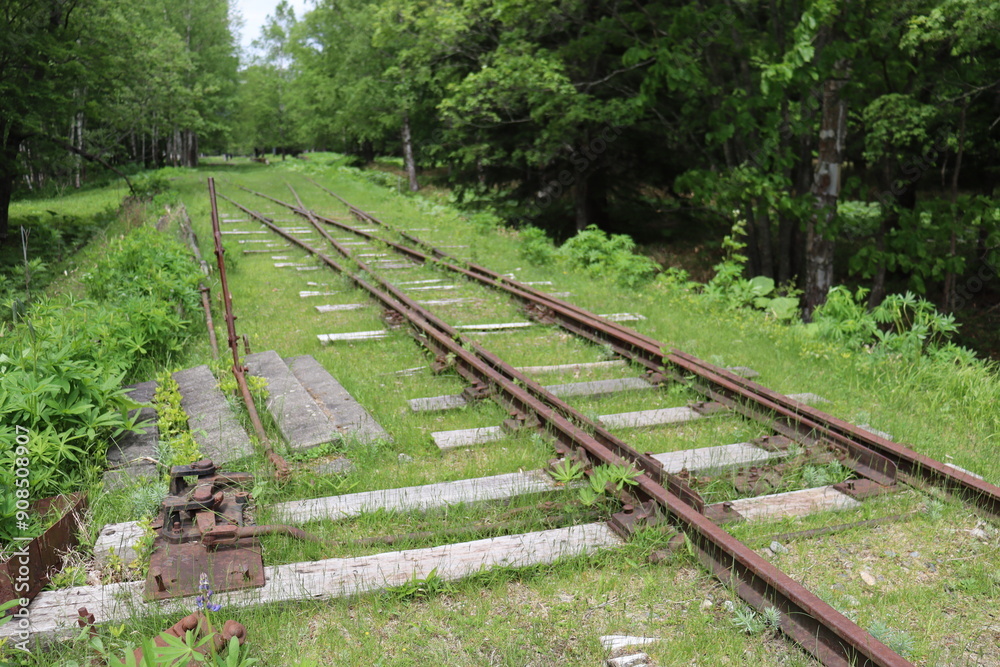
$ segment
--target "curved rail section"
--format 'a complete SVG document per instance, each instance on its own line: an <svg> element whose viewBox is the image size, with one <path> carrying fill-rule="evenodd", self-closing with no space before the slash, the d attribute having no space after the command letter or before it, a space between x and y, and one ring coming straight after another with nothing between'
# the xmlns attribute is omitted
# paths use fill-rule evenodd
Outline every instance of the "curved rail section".
<svg viewBox="0 0 1000 667"><path fill-rule="evenodd" d="M675 493L670 479L649 462L649 458L620 441L476 343L462 339L460 333L415 302L412 298L371 271L364 262L352 257L359 268L372 276L371 280L349 270L334 259L279 228L271 219L224 196L235 206L346 277L408 323L415 338L442 359L450 359L456 371L484 396L488 395L516 415L522 415L554 438L564 451L577 452L601 462L615 464L634 463L641 471L634 492L640 501L653 502L687 533L702 562L722 581L735 584L738 595L757 609L772 605L781 612L781 630L825 664L846 667L850 665L904 666L910 663L715 524L688 501ZM326 232L322 223L333 224L363 236L368 235L312 213L299 202L298 206L285 204L308 219L345 259L351 257L349 251Z"/></svg>

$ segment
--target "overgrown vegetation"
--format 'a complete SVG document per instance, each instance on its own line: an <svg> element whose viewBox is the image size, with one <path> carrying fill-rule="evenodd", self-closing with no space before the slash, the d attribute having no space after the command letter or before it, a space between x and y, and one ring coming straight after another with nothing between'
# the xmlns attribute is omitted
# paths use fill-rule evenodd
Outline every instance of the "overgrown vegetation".
<svg viewBox="0 0 1000 667"><path fill-rule="evenodd" d="M194 327L184 314L198 307L198 271L181 244L146 227L111 243L108 254L84 280L88 291L85 299L63 296L40 299L27 313L19 312L0 340L0 437L0 507L10 509L16 469L27 468L30 498L42 498L79 488L89 476L101 469L109 439L135 426L127 411L137 406L128 398L121 385L151 372L178 352ZM0 520L6 530L12 530L13 516L6 510ZM28 452L20 455L16 449L19 436Z"/></svg>
<svg viewBox="0 0 1000 667"><path fill-rule="evenodd" d="M188 418L181 405L181 397L178 385L170 372L165 371L159 374L156 379L157 384L154 402L157 414L157 425L159 436L159 464L165 475L174 466L190 464L201 459L199 446L188 426Z"/></svg>
<svg viewBox="0 0 1000 667"><path fill-rule="evenodd" d="M771 631L760 613L741 608L730 587L716 583L684 550L651 567L650 551L665 548L669 533L653 528L618 550L544 566L491 570L464 581L444 581L440 575L416 577L393 591L341 600L239 608L231 614L250 629L250 655L265 664L362 664L376 656L388 664L434 663L446 658L466 664L525 663L541 660L596 664L606 655L596 638L604 634L633 633L664 638L647 650L660 664L688 664L709 657L734 663L812 665L812 661ZM326 168L340 158L323 156L291 165L248 168L239 181L278 197L286 197L281 181L285 174L308 203L337 217L345 210L297 176L305 170L362 207L435 243L469 245L454 252L526 281L552 281L543 289L573 292L569 299L596 312L636 311L647 317L632 327L720 365L748 365L761 372L760 382L782 392L816 391L834 402L822 408L846 420L885 429L917 450L997 479L996 461L984 454L1000 429L997 412L1000 386L983 366L940 363L925 354L915 358L854 345L785 323L754 303L729 304L673 272L633 290L554 261L537 266L522 261L514 229L476 230L452 207L404 196ZM427 365L429 360L401 331L371 343L320 347L316 333L383 328L376 307L333 314L316 314L317 299L300 299L300 289L330 290L323 303L361 303L366 297L328 271L301 273L273 267L268 254L247 255L231 283L241 333L247 333L255 350L276 349L284 356L312 353L389 432L394 440L372 444L348 440L296 458L294 479L282 485L269 480L262 466L254 492L264 513L273 502L541 469L552 456L551 444L524 431L487 444L441 453L428 436L429 432L497 425L510 414L486 400L455 412L410 413L406 398L459 393L466 383L451 372L396 374L401 369ZM885 515L920 514L906 529L860 529L824 538L791 541L775 562L867 628L876 617L909 634L918 661L962 664L954 637L961 635L963 644L996 655L980 623L995 592L996 546L968 536L978 524L967 506L944 495L940 501L915 491L871 499L859 509L781 522L752 521L726 527L751 545L767 546L775 534ZM338 549L271 536L265 540L268 563L416 548L509 532L497 525L512 506L498 503L407 513L374 511L350 520L317 522L305 527L339 543ZM665 452L753 440L767 430L743 420L720 415L688 424L625 430L625 439L641 451ZM544 327L484 338L484 346L519 366L606 360L607 350ZM588 416L683 405L697 395L677 384L654 392L578 400ZM448 322L511 321L523 316L513 304L483 288L460 283L460 294L474 300L439 310ZM118 654L178 620L166 614L159 618L132 618L121 637L104 627L99 636ZM207 220L202 172L176 181L197 227ZM844 477L845 467L832 464L801 468L788 480L790 489ZM33 666L95 657L84 645L64 643L33 657ZM538 378L546 384L632 375L631 369L569 370ZM316 472L317 458L335 454L348 456L355 467L343 476ZM401 280L443 279L444 273L430 265L386 276ZM555 474L567 484L590 486L579 466L564 462ZM359 544L359 538L413 531L424 533L394 544ZM874 588L857 577L862 567L879 567ZM732 624L737 608L756 635ZM579 488L557 491L579 507ZM941 579L935 579L925 562L935 563ZM603 492L597 507L613 508ZM720 485L720 501L735 497ZM207 247L205 226L196 229ZM456 524L469 533L450 534Z"/></svg>
<svg viewBox="0 0 1000 667"><path fill-rule="evenodd" d="M658 266L651 259L636 252L635 242L628 235L616 234L610 235L595 226L591 226L568 239L561 247L555 249L544 231L536 227L528 226L520 231L521 244L520 253L523 258L538 266L544 266L556 261L570 269L578 270L594 278L611 280L624 287L638 287L652 279Z"/></svg>

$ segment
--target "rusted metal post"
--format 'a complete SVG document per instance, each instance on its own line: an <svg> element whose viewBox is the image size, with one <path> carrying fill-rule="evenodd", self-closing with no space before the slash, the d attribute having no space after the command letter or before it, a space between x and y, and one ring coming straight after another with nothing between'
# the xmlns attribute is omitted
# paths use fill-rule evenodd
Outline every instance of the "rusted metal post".
<svg viewBox="0 0 1000 667"><path fill-rule="evenodd" d="M287 478L290 473L287 461L274 451L261 422L245 378L245 369L240 360L234 316L232 310L231 295L229 291L224 261L224 252L218 215L214 178L209 177L208 184L211 206L211 217L217 262L220 275L225 316L228 334L228 341L233 357L232 369L255 431L267 457L275 469L275 476L279 479Z"/></svg>
<svg viewBox="0 0 1000 667"><path fill-rule="evenodd" d="M214 328L214 324L211 312L210 293L210 288L202 284L200 288L202 299L202 303L205 314L206 324L208 330L213 359L218 361L219 355L217 337Z"/></svg>

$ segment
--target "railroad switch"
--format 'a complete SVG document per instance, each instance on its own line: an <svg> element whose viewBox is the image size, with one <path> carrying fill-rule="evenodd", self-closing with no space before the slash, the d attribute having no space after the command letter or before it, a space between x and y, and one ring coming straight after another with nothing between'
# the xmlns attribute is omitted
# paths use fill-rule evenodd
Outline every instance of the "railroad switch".
<svg viewBox="0 0 1000 667"><path fill-rule="evenodd" d="M210 588L216 592L263 586L265 582L259 535L282 532L301 539L316 539L297 528L283 525L255 526L246 512L251 494L239 488L254 480L250 473L218 472L212 460L206 459L189 465L171 467L169 493L162 502L160 515L151 525L156 533L145 589L146 597L158 600L199 594L201 574L207 575Z"/></svg>
<svg viewBox="0 0 1000 667"><path fill-rule="evenodd" d="M187 466L171 467L169 492L161 504L161 514L152 524L156 532L145 589L148 598L164 599L198 594L201 573L207 574L213 592L263 586L264 576L260 547L253 537L235 542L223 548L211 548L204 539L214 534L228 534L247 525L245 511L250 495L237 487L252 482L252 475L245 473L219 473L211 460L206 459Z"/></svg>

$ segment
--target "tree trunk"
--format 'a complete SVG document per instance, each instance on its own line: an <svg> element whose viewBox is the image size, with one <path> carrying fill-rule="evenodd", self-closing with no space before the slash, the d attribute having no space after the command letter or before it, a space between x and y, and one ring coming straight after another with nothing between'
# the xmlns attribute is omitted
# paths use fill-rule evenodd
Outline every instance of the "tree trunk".
<svg viewBox="0 0 1000 667"><path fill-rule="evenodd" d="M153 169L161 167L160 156L158 126L154 124L152 130L151 143L150 147L152 164Z"/></svg>
<svg viewBox="0 0 1000 667"><path fill-rule="evenodd" d="M766 202L758 200L754 209L754 222L756 229L756 233L759 263L758 272L762 275L773 278L775 277L771 227L771 223Z"/></svg>
<svg viewBox="0 0 1000 667"><path fill-rule="evenodd" d="M14 187L14 176L4 173L0 175L0 244L6 242L8 236L9 220L9 207Z"/></svg>
<svg viewBox="0 0 1000 667"><path fill-rule="evenodd" d="M573 194L575 226L577 232L585 230L589 225L597 223L592 216L592 211L590 205L590 186L591 178L589 173L585 172L579 175L573 186Z"/></svg>
<svg viewBox="0 0 1000 667"><path fill-rule="evenodd" d="M375 157L375 154L373 142L369 140L365 140L361 142L360 151L361 157L365 164L369 164L373 162Z"/></svg>
<svg viewBox="0 0 1000 667"><path fill-rule="evenodd" d="M746 223L743 241L746 247L745 252L747 259L746 271L751 277L760 275L761 271L761 265L759 259L759 248L760 242L757 233L756 216L754 208L751 202L747 201L743 205L743 213Z"/></svg>
<svg viewBox="0 0 1000 667"><path fill-rule="evenodd" d="M415 192L419 190L419 185L417 180L416 169L414 158L410 122L408 112L404 112L402 131L402 139L404 155L404 165L408 176L410 192Z"/></svg>
<svg viewBox="0 0 1000 667"><path fill-rule="evenodd" d="M192 130L184 130L182 134L183 138L183 148L182 165L186 167L197 167L198 163L198 157L197 134Z"/></svg>
<svg viewBox="0 0 1000 667"><path fill-rule="evenodd" d="M836 208L840 190L843 153L847 129L847 103L839 94L847 78L848 63L842 62L837 64L836 75L827 79L824 84L821 122L816 169L811 191L815 199L815 213L807 223L805 257L805 290L803 300L803 319L809 322L816 307L824 303L833 281L834 242L832 224L836 217Z"/></svg>
<svg viewBox="0 0 1000 667"><path fill-rule="evenodd" d="M953 214L949 251L949 260L954 262L957 252L957 228L960 218L957 209L959 178L963 159L968 99L966 98L961 110L957 153L956 154L956 163L952 175L951 192L952 216ZM954 302L956 275L954 271L949 268L945 273L941 308L942 312L949 313L954 309Z"/></svg>
<svg viewBox="0 0 1000 667"><path fill-rule="evenodd" d="M0 119L0 139L3 143L0 147L0 244L8 239L9 215L9 206L12 196L17 175L17 159L20 143L22 138L4 119Z"/></svg>

